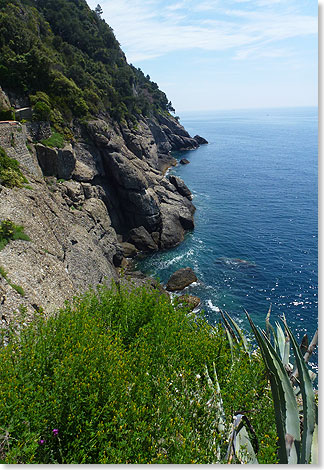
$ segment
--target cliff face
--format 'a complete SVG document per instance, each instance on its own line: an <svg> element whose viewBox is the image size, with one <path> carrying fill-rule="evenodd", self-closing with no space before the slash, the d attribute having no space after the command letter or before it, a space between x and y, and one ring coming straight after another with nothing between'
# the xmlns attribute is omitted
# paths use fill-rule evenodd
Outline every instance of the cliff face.
<svg viewBox="0 0 324 470"><path fill-rule="evenodd" d="M136 128L115 122L107 115L89 120L85 125L75 124L73 141L61 149L46 147L38 141L50 132L48 123L0 123L0 144L10 156L18 160L22 170L30 183L24 188L8 188L0 185L0 219L11 219L17 225L22 225L31 241L16 240L9 243L0 253L0 263L11 283L1 276L0 285L1 312L7 322L19 305L27 307L28 316L41 307L48 312L53 311L78 292L103 282L118 281L118 268L125 265L125 256L129 256L129 242L139 250L148 252L173 247L182 241L186 230L194 228L193 214L195 210L189 190L179 178L168 178L163 175L164 170L175 162L169 151L195 148L199 145L174 118L164 116L139 119ZM12 282L22 287L26 295L22 296L12 287ZM8 99L1 90L2 99Z"/></svg>
<svg viewBox="0 0 324 470"><path fill-rule="evenodd" d="M0 252L0 308L6 322L20 305L26 307L29 316L42 306L48 313L59 307L76 293L103 282L118 281L118 269L126 265L125 257L135 256L138 251L150 252L175 246L183 240L185 231L194 228L193 214L195 210L190 191L179 178L165 178L165 170L176 161L171 155L172 150L196 149L202 142L198 136L193 139L170 113L174 109L164 93L141 70L129 65L111 29L97 12L91 10L84 0L0 0L0 122L0 145L9 157L16 159L29 182L25 187L10 188L0 181L0 221L10 219L15 225L22 225L30 241L12 240Z"/></svg>

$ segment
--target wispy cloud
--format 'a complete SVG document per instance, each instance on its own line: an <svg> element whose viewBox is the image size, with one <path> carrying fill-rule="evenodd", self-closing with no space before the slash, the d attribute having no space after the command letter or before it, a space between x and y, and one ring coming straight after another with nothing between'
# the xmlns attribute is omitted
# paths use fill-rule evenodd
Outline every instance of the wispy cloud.
<svg viewBox="0 0 324 470"><path fill-rule="evenodd" d="M101 5L104 11L104 18L113 28L130 62L137 62L161 56L170 52L188 50L193 48L208 51L217 51L232 50L232 57L241 60L258 56L277 58L286 54L291 55L292 51L279 44L280 41L317 34L317 17L304 15L298 11L298 2L291 0L233 0L229 1L211 0L196 1L192 0L169 1L153 0L120 0L116 1L106 0L101 0ZM98 0L90 0L90 6L94 8Z"/></svg>

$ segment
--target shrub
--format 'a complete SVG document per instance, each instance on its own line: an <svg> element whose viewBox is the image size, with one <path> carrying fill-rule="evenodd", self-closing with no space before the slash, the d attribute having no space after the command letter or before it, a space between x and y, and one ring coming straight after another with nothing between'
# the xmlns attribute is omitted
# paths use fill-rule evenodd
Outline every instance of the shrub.
<svg viewBox="0 0 324 470"><path fill-rule="evenodd" d="M14 224L11 220L7 219L1 222L0 227L0 250L4 248L9 242L11 240L16 240L20 239L21 240L30 241L30 238L25 234L23 230L24 230L23 226L18 226Z"/></svg>
<svg viewBox="0 0 324 470"><path fill-rule="evenodd" d="M215 429L215 409L211 404L211 394L204 371L205 364L211 371L215 362L227 417L231 423L233 410L245 409L259 436L268 450L258 457L260 463L275 463L275 426L270 394L261 359L257 356L250 358L244 353L233 369L227 339L221 326L212 327L203 319L189 314L188 309L173 306L167 296L152 288L126 288L121 286L110 289L102 287L77 298L54 316L47 319L39 313L33 323L24 328L20 326L18 335L7 333L7 346L0 349L0 432L3 463L77 464L108 463L162 463L166 464L213 463L223 460L215 455L219 445L223 452L228 429L223 436Z"/></svg>
<svg viewBox="0 0 324 470"><path fill-rule="evenodd" d="M0 109L0 121L15 120L15 113L13 108L9 108L11 109Z"/></svg>
<svg viewBox="0 0 324 470"><path fill-rule="evenodd" d="M0 184L10 188L17 187L22 187L24 183L28 183L27 179L26 179L20 170L18 161L7 156L5 150L0 146Z"/></svg>
<svg viewBox="0 0 324 470"><path fill-rule="evenodd" d="M64 146L64 136L61 134L57 132L52 132L52 136L47 139L42 140L41 143L46 146L52 147L63 148Z"/></svg>

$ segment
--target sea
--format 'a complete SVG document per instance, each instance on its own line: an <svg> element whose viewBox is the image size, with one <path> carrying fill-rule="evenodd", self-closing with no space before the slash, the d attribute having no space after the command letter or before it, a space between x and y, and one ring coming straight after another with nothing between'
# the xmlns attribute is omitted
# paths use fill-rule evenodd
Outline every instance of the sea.
<svg viewBox="0 0 324 470"><path fill-rule="evenodd" d="M200 297L203 313L211 324L220 322L220 309L227 311L246 331L250 331L244 310L248 312L257 326L264 327L266 315L271 305L271 321L273 325L284 314L289 325L300 340L306 332L311 340L318 323L318 108L284 108L278 109L269 109L183 113L181 123L192 136L198 134L208 140L208 145L202 145L197 150L174 153L176 159L186 158L190 163L186 165L178 164L168 172L182 178L192 192L195 208L195 229L186 235L184 242L172 250L152 254L139 262L137 267L147 274L159 278L162 283L166 283L171 274L178 269L189 266L195 271L199 281L184 289L186 293ZM316 352L312 359L312 366L316 368L318 359Z"/></svg>

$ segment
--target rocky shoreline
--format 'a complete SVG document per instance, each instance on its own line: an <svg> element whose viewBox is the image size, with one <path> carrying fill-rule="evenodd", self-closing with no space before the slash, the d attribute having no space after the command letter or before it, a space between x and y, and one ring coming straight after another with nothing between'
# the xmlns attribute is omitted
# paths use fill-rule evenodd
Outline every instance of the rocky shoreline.
<svg viewBox="0 0 324 470"><path fill-rule="evenodd" d="M162 114L157 117L141 118L135 126L113 122L108 116L103 115L84 124L74 122L72 142L61 148L51 148L40 143L51 134L50 123L0 124L0 144L10 157L17 159L29 182L27 187L10 189L0 185L0 219L11 219L15 224L23 226L31 241L13 240L0 253L0 265L7 273L12 282L22 287L24 296L15 291L4 277L0 278L1 313L7 318L20 306L25 307L28 317L41 308L49 313L63 306L65 300L70 299L77 293L104 282L108 284L113 280L118 281L120 268L126 265L125 259L141 252L147 253L176 246L183 240L185 232L194 228L194 207L190 191L179 177L165 175L166 168L176 163L170 152L193 149L206 142L198 136L192 138L172 115ZM23 104L11 99L1 90L2 102L19 107Z"/></svg>

